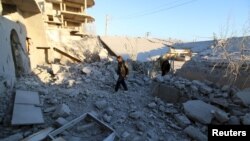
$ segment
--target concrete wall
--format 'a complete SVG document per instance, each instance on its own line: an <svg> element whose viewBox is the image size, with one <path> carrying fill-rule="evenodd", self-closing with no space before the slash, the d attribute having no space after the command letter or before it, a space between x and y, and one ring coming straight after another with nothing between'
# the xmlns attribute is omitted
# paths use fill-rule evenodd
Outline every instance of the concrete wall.
<svg viewBox="0 0 250 141"><path fill-rule="evenodd" d="M12 53L11 40L11 31L14 30L15 30L18 36L20 44L19 45L20 48L21 46L20 53L24 69L24 73L28 73L29 71L29 60L25 51L26 51L26 31L25 26L20 23L17 23L0 16L0 32L5 34L0 34L0 43L1 41L0 48L0 57L1 55L0 64L0 75L3 76L9 80L12 85L14 84L16 77L15 67Z"/></svg>
<svg viewBox="0 0 250 141"><path fill-rule="evenodd" d="M30 48L30 54L31 68L35 68L38 64L42 64L46 63L46 57L43 49L38 49L35 47L46 47L50 46L48 45L46 36L45 29L41 13L37 14L29 13L25 12L23 14L25 21L26 22L24 22L27 29L27 36L30 37L33 44L32 45Z"/></svg>
<svg viewBox="0 0 250 141"><path fill-rule="evenodd" d="M38 5L35 0L34 1L29 3L32 8L33 11L27 11L23 10L21 6L17 5L17 7L16 11L9 13L6 15L3 16L5 17L12 21L17 22L17 21L25 25L25 26L27 30L27 37L31 38L32 45L31 45L29 54L31 64L31 68L35 68L38 64L42 64L46 63L45 55L44 50L38 49L35 48L38 47L48 47L46 35L45 30L42 13L41 12ZM15 3L12 4L15 5Z"/></svg>

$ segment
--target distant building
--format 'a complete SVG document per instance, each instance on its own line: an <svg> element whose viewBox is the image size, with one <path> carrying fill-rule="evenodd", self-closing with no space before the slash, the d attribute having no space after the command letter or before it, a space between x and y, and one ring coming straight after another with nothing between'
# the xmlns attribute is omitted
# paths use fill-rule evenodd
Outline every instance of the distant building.
<svg viewBox="0 0 250 141"><path fill-rule="evenodd" d="M94 20L94 18L87 14L87 8L91 7L95 4L94 0L44 0L38 0L38 5L40 6L45 24L48 30L55 29L60 29L68 31L71 35L83 36L83 35L87 34L86 30L86 26L88 23L92 23Z"/></svg>

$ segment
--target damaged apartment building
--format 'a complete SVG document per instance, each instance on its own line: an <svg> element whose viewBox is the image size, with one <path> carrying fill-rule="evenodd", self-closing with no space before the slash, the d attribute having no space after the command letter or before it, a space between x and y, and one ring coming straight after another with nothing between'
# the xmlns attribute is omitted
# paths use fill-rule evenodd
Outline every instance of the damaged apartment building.
<svg viewBox="0 0 250 141"><path fill-rule="evenodd" d="M29 73L32 68L34 68L39 64L43 64L53 62L55 58L61 58L63 56L72 61L80 61L80 60L66 53L65 50L60 48L61 42L68 38L68 40L75 39L79 39L86 35L86 26L94 21L94 18L88 15L86 11L96 3L92 0L21 0L0 0L0 6L1 14L0 18L1 42L0 52L1 56L0 63L0 75L9 79L11 86L17 77L23 74Z"/></svg>

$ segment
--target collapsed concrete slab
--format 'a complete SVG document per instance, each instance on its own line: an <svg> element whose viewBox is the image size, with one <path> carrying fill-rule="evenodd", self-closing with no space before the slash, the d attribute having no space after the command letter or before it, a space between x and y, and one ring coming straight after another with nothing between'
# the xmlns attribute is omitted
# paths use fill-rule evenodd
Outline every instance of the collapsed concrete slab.
<svg viewBox="0 0 250 141"><path fill-rule="evenodd" d="M44 123L44 121L41 109L40 107L37 107L33 105L27 105L19 104L15 104L14 107L12 118L11 124L14 125L23 125L36 124L40 124Z"/></svg>
<svg viewBox="0 0 250 141"><path fill-rule="evenodd" d="M39 105L40 103L38 92L26 91L20 90L16 90L15 104L28 104L35 105Z"/></svg>
<svg viewBox="0 0 250 141"><path fill-rule="evenodd" d="M210 124L214 116L213 117L212 111L221 111L220 109L212 105L206 103L200 100L191 100L184 103L183 104L184 110L186 115L193 120L197 121L204 124Z"/></svg>
<svg viewBox="0 0 250 141"><path fill-rule="evenodd" d="M128 59L128 58L139 61L149 61L149 60L157 58L162 55L168 52L169 51L169 47L166 45L172 43L165 41L156 39L140 38L120 37L113 37L103 36L99 38L101 39L101 40L112 53L113 54L118 55L122 55L124 59Z"/></svg>
<svg viewBox="0 0 250 141"><path fill-rule="evenodd" d="M16 94L13 112L11 123L13 125L24 125L35 124L39 124L44 123L44 121L42 111L40 107L36 107L40 105L40 102L38 92L24 91L20 90L16 90Z"/></svg>

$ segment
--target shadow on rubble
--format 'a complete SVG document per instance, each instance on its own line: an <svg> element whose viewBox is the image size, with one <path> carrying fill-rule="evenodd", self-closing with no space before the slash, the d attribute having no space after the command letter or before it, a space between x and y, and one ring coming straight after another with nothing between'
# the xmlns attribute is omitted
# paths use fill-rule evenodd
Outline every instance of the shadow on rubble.
<svg viewBox="0 0 250 141"><path fill-rule="evenodd" d="M227 67L226 66L225 64L216 65L216 68L215 66L216 62L210 62L206 60L195 61L191 60L184 63L181 68L176 70L176 75L179 76L192 80L209 81L219 86L226 85L234 85L239 88L242 89L250 87L250 80L248 76L249 76L249 72L242 70L235 80L235 82L232 76L225 76Z"/></svg>
<svg viewBox="0 0 250 141"><path fill-rule="evenodd" d="M15 86L12 91L8 89L5 90L6 96L0 96L0 132L1 130L0 138L4 138L10 136L14 134L18 134L22 136L28 136L32 133L34 133L45 127L49 127L54 125L51 120L51 112L44 112L50 108L55 109L55 106L64 103L65 99L69 98L71 102L77 106L78 101L84 99L88 91L85 87L91 86L91 82L93 80L98 81L92 85L97 84L100 86L112 89L115 82L112 78L109 82L99 77L102 76L111 77L110 72L105 73L100 71L99 67L104 67L106 69L115 73L113 64L107 61L97 62L92 62L92 65L82 63L76 64L69 64L65 65L59 64L40 65L35 68L30 74L24 75L17 79ZM42 110L44 114L43 119L44 117L45 123L43 124L34 124L22 126L14 126L11 124L14 105L15 93L16 90L32 91L40 93L39 94L41 105ZM83 113L78 113L70 117L69 116L69 120L75 118L87 112L91 112L86 107L85 110L79 110ZM70 107L73 111L78 108L85 108L83 107ZM110 84L110 86L102 85L105 81L105 84Z"/></svg>

